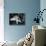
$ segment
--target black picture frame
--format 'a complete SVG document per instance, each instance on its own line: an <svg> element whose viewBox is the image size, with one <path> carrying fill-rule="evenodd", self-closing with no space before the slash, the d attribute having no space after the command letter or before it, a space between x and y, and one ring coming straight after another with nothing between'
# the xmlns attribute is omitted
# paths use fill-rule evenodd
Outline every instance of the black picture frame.
<svg viewBox="0 0 46 46"><path fill-rule="evenodd" d="M9 24L12 25L25 25L25 13L9 13Z"/></svg>

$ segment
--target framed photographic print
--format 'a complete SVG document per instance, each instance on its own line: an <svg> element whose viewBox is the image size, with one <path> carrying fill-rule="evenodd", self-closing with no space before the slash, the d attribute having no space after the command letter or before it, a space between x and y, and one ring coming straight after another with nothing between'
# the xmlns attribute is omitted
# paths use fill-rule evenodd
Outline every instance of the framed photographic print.
<svg viewBox="0 0 46 46"><path fill-rule="evenodd" d="M9 16L9 24L12 25L25 25L25 14L23 13L10 13Z"/></svg>

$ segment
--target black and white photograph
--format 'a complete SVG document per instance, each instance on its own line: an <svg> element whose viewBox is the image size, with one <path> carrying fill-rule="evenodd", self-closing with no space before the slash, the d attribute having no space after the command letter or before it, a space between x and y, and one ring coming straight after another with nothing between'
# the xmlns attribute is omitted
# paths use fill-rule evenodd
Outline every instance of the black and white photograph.
<svg viewBox="0 0 46 46"><path fill-rule="evenodd" d="M10 13L9 16L9 24L12 25L25 25L25 14L23 13Z"/></svg>

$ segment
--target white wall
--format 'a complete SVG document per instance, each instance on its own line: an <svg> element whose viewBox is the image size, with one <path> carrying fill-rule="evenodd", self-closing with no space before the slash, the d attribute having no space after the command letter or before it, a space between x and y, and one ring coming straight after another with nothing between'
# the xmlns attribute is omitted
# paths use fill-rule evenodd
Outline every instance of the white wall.
<svg viewBox="0 0 46 46"><path fill-rule="evenodd" d="M3 9L4 4L4 2L3 4L4 0L0 0L0 42L4 41L4 7Z"/></svg>

